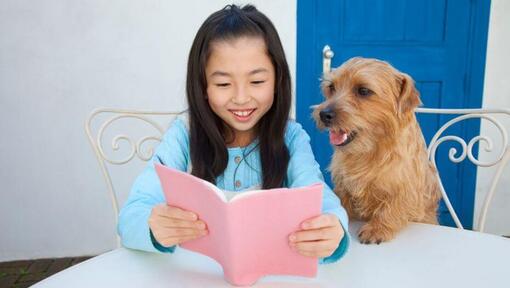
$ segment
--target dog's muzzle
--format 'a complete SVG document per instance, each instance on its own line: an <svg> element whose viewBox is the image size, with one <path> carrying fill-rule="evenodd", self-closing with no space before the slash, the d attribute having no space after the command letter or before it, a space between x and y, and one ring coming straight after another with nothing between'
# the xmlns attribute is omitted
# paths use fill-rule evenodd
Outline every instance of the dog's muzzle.
<svg viewBox="0 0 510 288"><path fill-rule="evenodd" d="M320 119L323 124L329 129L329 138L331 144L338 147L344 146L350 143L355 137L357 133L355 131L351 131L342 129L338 129L338 127L332 131L334 122L336 116L336 112L328 106L319 112Z"/></svg>

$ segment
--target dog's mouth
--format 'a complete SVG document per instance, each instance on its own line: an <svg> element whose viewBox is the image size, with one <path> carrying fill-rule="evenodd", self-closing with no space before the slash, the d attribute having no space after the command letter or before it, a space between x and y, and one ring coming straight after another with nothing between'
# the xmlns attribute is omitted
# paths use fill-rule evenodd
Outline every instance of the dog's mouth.
<svg viewBox="0 0 510 288"><path fill-rule="evenodd" d="M344 146L348 144L354 139L357 134L354 130L349 132L341 130L337 131L331 130L329 132L329 139L331 144L340 147Z"/></svg>

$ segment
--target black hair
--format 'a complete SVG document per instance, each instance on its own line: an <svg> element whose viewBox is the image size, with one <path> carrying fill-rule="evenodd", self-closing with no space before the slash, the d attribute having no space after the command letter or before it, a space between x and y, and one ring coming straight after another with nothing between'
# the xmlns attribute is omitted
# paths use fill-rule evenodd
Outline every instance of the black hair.
<svg viewBox="0 0 510 288"><path fill-rule="evenodd" d="M275 69L274 100L272 106L256 125L256 133L259 140L258 147L260 154L262 170L262 188L266 189L284 186L289 159L289 153L284 141L284 135L290 109L291 99L291 82L289 70L279 36L272 22L252 5L246 5L242 7L234 5L227 5L226 7L210 15L200 27L193 42L189 55L187 71L186 91L189 108L190 138L190 150L192 169L191 174L215 184L216 177L223 173L228 163L228 153L224 137L225 133L223 121L212 111L207 100L207 83L205 70L208 59L211 53L211 43L218 41L226 41L233 40L243 37L259 37L264 40L268 54Z"/></svg>

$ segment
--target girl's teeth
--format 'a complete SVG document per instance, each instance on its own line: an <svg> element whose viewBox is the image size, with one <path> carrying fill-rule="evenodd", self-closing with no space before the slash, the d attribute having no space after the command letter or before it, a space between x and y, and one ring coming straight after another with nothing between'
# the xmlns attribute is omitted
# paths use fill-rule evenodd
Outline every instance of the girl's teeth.
<svg viewBox="0 0 510 288"><path fill-rule="evenodd" d="M244 117L248 116L251 112L252 111L237 111L233 112L235 115L239 116Z"/></svg>

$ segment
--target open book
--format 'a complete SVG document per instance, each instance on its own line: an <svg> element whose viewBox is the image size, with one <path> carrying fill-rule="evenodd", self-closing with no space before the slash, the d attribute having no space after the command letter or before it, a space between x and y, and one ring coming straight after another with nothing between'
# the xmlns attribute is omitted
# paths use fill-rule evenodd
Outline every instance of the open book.
<svg viewBox="0 0 510 288"><path fill-rule="evenodd" d="M163 188L167 204L195 212L207 225L209 232L207 236L180 244L181 247L206 255L214 259L222 266L226 280L235 285L251 285L261 277L267 275L294 275L312 277L316 275L318 262L316 258L305 257L292 250L288 243L288 238L291 233L300 229L301 222L321 214L323 185L319 183L307 187L295 188L282 188L241 192L229 201L221 189L206 181L186 173L155 163L155 167Z"/></svg>

